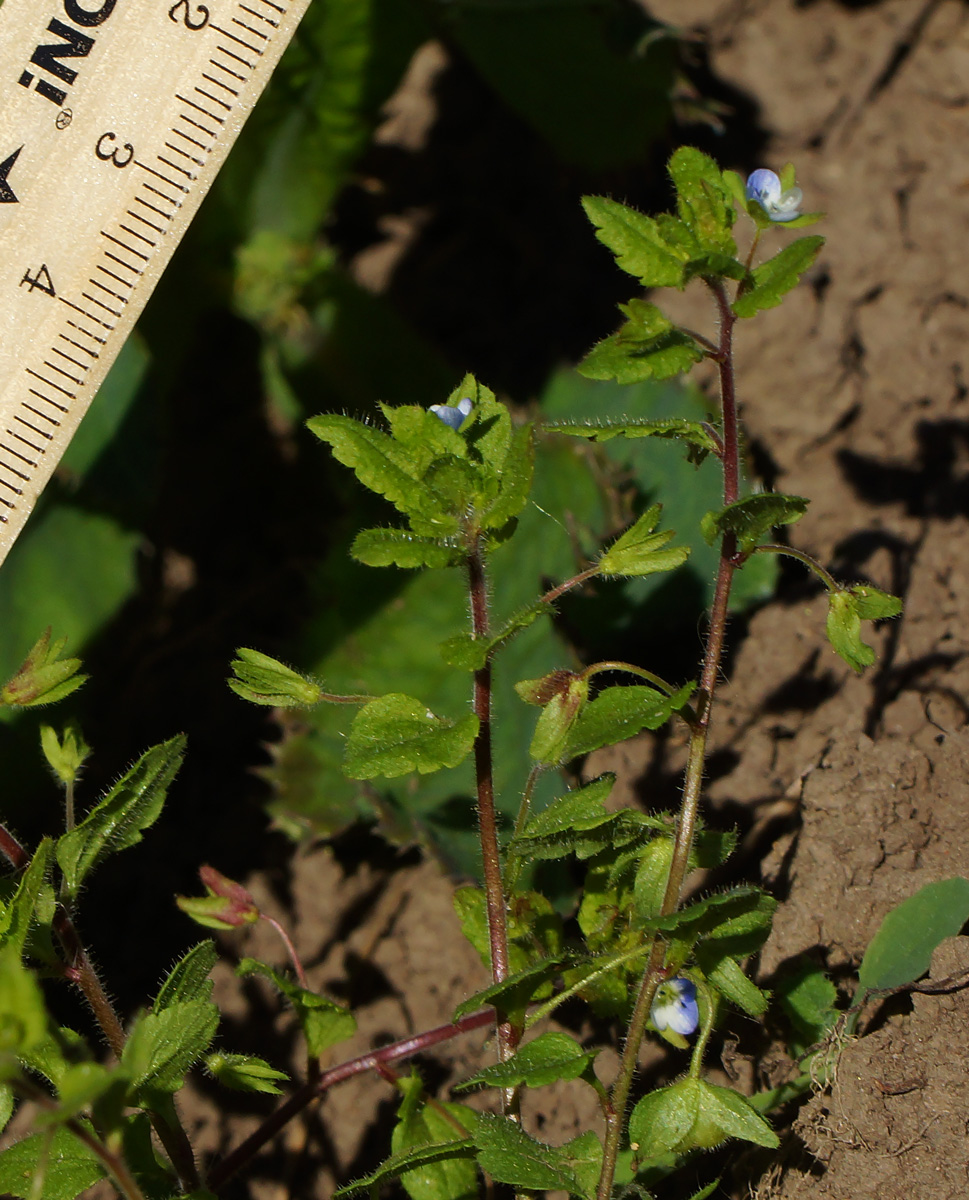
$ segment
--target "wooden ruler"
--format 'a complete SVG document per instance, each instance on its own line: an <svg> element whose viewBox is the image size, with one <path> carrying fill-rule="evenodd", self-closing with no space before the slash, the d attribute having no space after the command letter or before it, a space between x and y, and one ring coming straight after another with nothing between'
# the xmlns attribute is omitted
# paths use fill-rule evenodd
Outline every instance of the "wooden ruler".
<svg viewBox="0 0 969 1200"><path fill-rule="evenodd" d="M219 169L307 7L310 0L4 0L0 9L0 563L5 558Z"/></svg>

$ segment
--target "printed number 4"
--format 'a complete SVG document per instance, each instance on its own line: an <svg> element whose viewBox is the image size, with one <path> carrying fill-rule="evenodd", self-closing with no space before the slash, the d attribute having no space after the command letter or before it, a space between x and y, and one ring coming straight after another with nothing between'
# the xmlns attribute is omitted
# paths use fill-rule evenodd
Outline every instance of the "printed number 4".
<svg viewBox="0 0 969 1200"><path fill-rule="evenodd" d="M46 264L42 264L33 276L30 273L30 269L27 270L19 286L29 285L31 294L36 287L51 297L57 296Z"/></svg>

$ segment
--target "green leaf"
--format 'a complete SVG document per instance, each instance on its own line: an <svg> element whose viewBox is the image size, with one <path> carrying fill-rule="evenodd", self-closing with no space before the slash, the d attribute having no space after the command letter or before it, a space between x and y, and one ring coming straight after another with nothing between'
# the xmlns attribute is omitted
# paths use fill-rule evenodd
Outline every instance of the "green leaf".
<svg viewBox="0 0 969 1200"><path fill-rule="evenodd" d="M535 428L532 422L513 429L507 451L498 468L499 489L495 500L484 507L478 518L482 529L499 529L523 510L529 498L533 481L535 461ZM478 424L472 428L470 441L473 446L480 444L474 438L475 430L483 424L479 416Z"/></svg>
<svg viewBox="0 0 969 1200"><path fill-rule="evenodd" d="M674 531L653 532L659 520L661 505L655 504L645 511L630 529L620 536L599 559L598 568L602 575L642 576L675 569L685 562L690 552L688 547L664 548L675 535Z"/></svg>
<svg viewBox="0 0 969 1200"><path fill-rule="evenodd" d="M613 252L620 268L638 279L647 287L682 286L684 274L684 265L689 255L663 235L654 219L606 197L584 196L582 201L586 214L597 230L596 237Z"/></svg>
<svg viewBox="0 0 969 1200"><path fill-rule="evenodd" d="M437 1146L448 1141L463 1143L462 1131L473 1132L477 1122L477 1114L460 1104L442 1103L439 1108L426 1103L421 1081L416 1072L398 1082L403 1094L391 1142L391 1148L395 1156L428 1146ZM477 1196L477 1169L474 1161L462 1155L411 1168L400 1175L400 1181L413 1200L474 1200Z"/></svg>
<svg viewBox="0 0 969 1200"><path fill-rule="evenodd" d="M708 512L701 522L702 533L711 546L719 536L728 533L735 534L739 552L747 554L776 526L792 524L801 518L807 510L808 500L802 497L777 493L756 493L733 503L720 510Z"/></svg>
<svg viewBox="0 0 969 1200"><path fill-rule="evenodd" d="M276 1082L288 1082L289 1078L287 1074L272 1067L260 1057L240 1054L222 1053L210 1054L206 1059L206 1066L216 1079L225 1086L235 1090L277 1095L283 1094Z"/></svg>
<svg viewBox="0 0 969 1200"><path fill-rule="evenodd" d="M179 735L146 751L77 827L57 840L56 857L71 895L75 896L88 873L105 857L141 842L142 831L151 826L161 813L167 791L181 764L186 738Z"/></svg>
<svg viewBox="0 0 969 1200"><path fill-rule="evenodd" d="M802 1051L822 1039L837 1019L836 1003L838 994L835 986L819 966L808 962L800 962L778 980L775 987L775 994L778 1002L794 1029L797 1039L795 1050Z"/></svg>
<svg viewBox="0 0 969 1200"><path fill-rule="evenodd" d="M893 909L886 915L866 951L859 972L857 1000L862 1000L868 990L897 987L917 980L929 970L933 952L944 939L957 935L969 919L969 881L961 877L952 878L928 884Z"/></svg>
<svg viewBox="0 0 969 1200"><path fill-rule="evenodd" d="M858 673L874 663L876 657L874 649L861 640L861 620L897 616L901 611L903 603L895 597L869 587L859 585L850 588L830 590L828 594L829 608L826 625L826 632L829 642L838 654Z"/></svg>
<svg viewBox="0 0 969 1200"><path fill-rule="evenodd" d="M48 725L41 725L40 732L42 750L49 765L60 781L66 785L75 781L81 767L90 754L91 749L84 740L77 725L72 722L65 726L62 738L59 738L55 729Z"/></svg>
<svg viewBox="0 0 969 1200"><path fill-rule="evenodd" d="M524 1045L508 1060L487 1067L455 1086L454 1092L465 1091L477 1086L512 1088L520 1086L539 1087L558 1081L570 1081L583 1075L595 1060L596 1052L583 1050L574 1039L563 1032L545 1032Z"/></svg>
<svg viewBox="0 0 969 1200"><path fill-rule="evenodd" d="M236 969L238 975L260 974L268 978L292 1005L305 1037L309 1055L317 1059L330 1047L352 1036L357 1026L355 1018L349 1010L326 997L303 988L260 961L245 957Z"/></svg>
<svg viewBox="0 0 969 1200"><path fill-rule="evenodd" d="M152 1011L159 1013L173 1004L191 1001L210 1001L214 982L208 978L218 959L214 941L206 940L191 948L174 966L162 984L152 1005Z"/></svg>
<svg viewBox="0 0 969 1200"><path fill-rule="evenodd" d="M0 1152L0 1192L24 1199L37 1196L36 1183L39 1177L42 1181L40 1196L45 1200L73 1200L107 1175L99 1160L90 1149L62 1126L50 1131L29 1136Z"/></svg>
<svg viewBox="0 0 969 1200"><path fill-rule="evenodd" d="M239 648L236 652L238 657L230 664L235 677L227 680L230 689L244 699L252 703L282 708L297 707L310 707L320 702L324 697L323 691L316 683L275 659L256 650L248 648Z"/></svg>
<svg viewBox="0 0 969 1200"><path fill-rule="evenodd" d="M541 1143L527 1134L518 1123L508 1118L485 1113L480 1115L474 1134L479 1164L496 1182L508 1184L518 1189L539 1190L562 1189L573 1195L584 1195L565 1147L558 1149Z"/></svg>
<svg viewBox="0 0 969 1200"><path fill-rule="evenodd" d="M416 699L397 693L392 693L368 703L356 716L346 745L345 770L350 779L370 779L380 776L391 778L413 771L423 774L460 764L471 751L478 729L478 718L471 713L457 721L437 717Z"/></svg>
<svg viewBox="0 0 969 1200"><path fill-rule="evenodd" d="M361 531L354 540L350 553L356 560L368 566L377 567L395 566L406 569L423 568L441 568L459 565L465 557L460 549L450 547L433 538L418 536L405 530L376 528Z"/></svg>
<svg viewBox="0 0 969 1200"><path fill-rule="evenodd" d="M654 918L646 923L645 928L694 942L703 936L707 943L719 942L718 953L740 955L753 952L749 947L753 938L753 949L757 948L768 930L778 901L755 887L742 886L703 898L668 916Z"/></svg>
<svg viewBox="0 0 969 1200"><path fill-rule="evenodd" d="M437 1164L470 1160L475 1158L475 1143L471 1138L450 1140L434 1145L423 1145L392 1156L372 1173L338 1189L333 1194L333 1200L337 1200L364 1191L371 1192L384 1183L400 1178L409 1171L425 1170Z"/></svg>
<svg viewBox="0 0 969 1200"><path fill-rule="evenodd" d="M47 1037L48 1021L42 993L32 973L22 964L18 949L11 944L0 949L0 1054L12 1054L25 1057Z"/></svg>
<svg viewBox="0 0 969 1200"><path fill-rule="evenodd" d="M662 381L684 373L705 357L704 351L690 334L678 328L651 302L633 298L628 304L618 306L628 319L617 332L598 343L580 364L578 370L585 377L596 380L614 380L625 385L651 380Z"/></svg>
<svg viewBox="0 0 969 1200"><path fill-rule="evenodd" d="M847 589L854 601L855 610L861 619L874 620L895 617L901 613L904 604L899 598L866 585L856 585Z"/></svg>
<svg viewBox="0 0 969 1200"><path fill-rule="evenodd" d="M751 285L741 288L732 308L736 316L744 318L751 317L762 310L774 307L780 303L784 295L796 286L804 272L811 268L825 240L818 236L808 236L789 243L775 256L755 269L751 275Z"/></svg>
<svg viewBox="0 0 969 1200"><path fill-rule="evenodd" d="M479 670L496 650L512 639L515 635L531 625L538 617L550 611L550 605L538 601L515 612L496 634L479 639L470 634L457 635L442 642L440 647L442 658L448 665L471 671Z"/></svg>
<svg viewBox="0 0 969 1200"><path fill-rule="evenodd" d="M522 1015L529 1004L534 1000L546 998L550 994L549 981L560 975L563 964L568 963L568 957L560 954L534 963L510 975L503 981L483 989L464 1000L454 1011L454 1021L487 1005L494 1007L498 1013L513 1019Z"/></svg>
<svg viewBox="0 0 969 1200"><path fill-rule="evenodd" d="M651 1093L637 1103L629 1118L629 1136L640 1159L651 1160L670 1154L682 1154L694 1149L711 1149L731 1136L775 1149L780 1141L765 1120L737 1093L690 1076L671 1086Z"/></svg>
<svg viewBox="0 0 969 1200"><path fill-rule="evenodd" d="M121 1067L131 1078L133 1092L148 1096L155 1091L173 1093L183 1085L187 1072L202 1057L214 1038L219 1022L219 1011L213 1002L201 1000L171 1002L160 1011L147 1013L137 1021L126 1042L121 1060Z"/></svg>
<svg viewBox="0 0 969 1200"><path fill-rule="evenodd" d="M688 445L690 450L690 460L699 465L708 452L717 450L718 444L707 425L703 422L681 418L663 418L655 420L641 419L575 422L556 420L544 422L541 429L547 432L580 437L597 442L605 442L619 436L631 439L651 437L682 441Z"/></svg>
<svg viewBox="0 0 969 1200"><path fill-rule="evenodd" d="M46 705L64 698L83 684L88 677L78 673L82 661L77 658L60 659L60 655L68 641L66 637L51 643L51 630L49 626L31 649L15 674L0 687L0 704L16 707L29 707Z"/></svg>
<svg viewBox="0 0 969 1200"><path fill-rule="evenodd" d="M604 746L623 741L644 729L655 730L665 723L671 715L686 704L695 688L694 683L688 683L669 697L652 688L639 685L604 688L582 711L571 730L563 757L566 761Z"/></svg>
<svg viewBox="0 0 969 1200"><path fill-rule="evenodd" d="M320 439L329 443L335 458L352 469L364 486L384 497L409 518L416 533L447 537L457 531L458 523L455 514L442 511L440 499L424 481L424 476L435 456L434 447L428 443L422 456L415 458L413 445L403 445L385 433L346 416L329 414L315 417L307 422L308 428ZM431 415L425 414L446 432L448 427Z"/></svg>
<svg viewBox="0 0 969 1200"><path fill-rule="evenodd" d="M755 985L745 974L734 958L705 952L706 947L702 946L697 949L697 962L706 975L709 981L725 998L752 1017L761 1018L766 1012L770 996Z"/></svg>
<svg viewBox="0 0 969 1200"><path fill-rule="evenodd" d="M10 946L18 956L22 954L30 931L32 921L36 920L36 909L43 895L54 844L51 838L43 838L32 859L20 877L14 894L0 911L0 946ZM51 915L45 923L49 925Z"/></svg>
<svg viewBox="0 0 969 1200"><path fill-rule="evenodd" d="M634 899L637 916L642 920L647 920L658 916L661 910L673 857L674 843L671 837L655 837L643 850L636 872L634 884Z"/></svg>
<svg viewBox="0 0 969 1200"><path fill-rule="evenodd" d="M587 702L589 691L588 679L568 673L562 680L562 686L546 702L538 719L529 750L530 755L537 763L553 766L564 760L571 733ZM515 686L522 696L523 683Z"/></svg>
<svg viewBox="0 0 969 1200"><path fill-rule="evenodd" d="M679 216L703 246L729 256L736 255L736 245L730 231L737 216L730 202L730 193L719 168L712 158L692 147L679 147L669 161L669 172L676 188Z"/></svg>

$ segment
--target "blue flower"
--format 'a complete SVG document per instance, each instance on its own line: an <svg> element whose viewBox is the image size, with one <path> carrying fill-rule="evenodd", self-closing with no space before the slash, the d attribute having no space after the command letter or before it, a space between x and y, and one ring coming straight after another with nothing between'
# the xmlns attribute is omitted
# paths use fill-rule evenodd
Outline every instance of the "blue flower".
<svg viewBox="0 0 969 1200"><path fill-rule="evenodd" d="M677 977L660 985L653 1002L650 1013L651 1019L657 1030L662 1031L668 1029L680 1035L689 1035L695 1032L699 1023L699 1011L696 996L696 986L686 977Z"/></svg>
<svg viewBox="0 0 969 1200"><path fill-rule="evenodd" d="M780 178L771 170L762 168L755 171L749 176L746 183L745 194L748 201L757 201L771 220L777 222L785 222L798 218L803 197L800 189L795 186L783 191Z"/></svg>
<svg viewBox="0 0 969 1200"><path fill-rule="evenodd" d="M463 397L456 406L438 405L431 405L428 410L453 429L458 430L471 411L473 406L471 399Z"/></svg>

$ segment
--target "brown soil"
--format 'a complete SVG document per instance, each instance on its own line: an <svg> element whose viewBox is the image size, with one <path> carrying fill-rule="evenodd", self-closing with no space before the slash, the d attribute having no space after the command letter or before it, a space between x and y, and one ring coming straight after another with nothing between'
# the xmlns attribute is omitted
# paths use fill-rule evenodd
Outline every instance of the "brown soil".
<svg viewBox="0 0 969 1200"><path fill-rule="evenodd" d="M649 11L696 33L714 75L759 109L765 166L795 161L809 208L827 210L826 247L809 281L781 307L740 330L737 351L743 413L754 459L771 487L811 497L812 507L790 538L847 578L865 579L905 597L905 617L873 633L881 665L857 679L823 643L824 599L796 573L785 577L779 599L753 617L738 644L720 702L708 792L710 804L744 831L739 863L783 900L759 969L765 981L790 958L811 952L840 980L851 973L886 911L927 882L969 872L969 433L964 364L969 305L969 170L962 150L969 140L969 16L961 0L656 0ZM832 1086L802 1108L768 1177L738 1182L732 1194L783 1198L814 1194L845 1200L950 1200L967 1195L967 995L916 998L908 1012L896 1007L843 1051ZM298 852L286 870L249 881L268 908L294 929L314 986L355 1002L361 1031L343 1056L445 1021L461 998L486 982L480 963L461 937L450 903L450 886L433 863L386 852L369 863L318 847ZM238 1194L276 1199L317 1196L370 1167L386 1146L391 1089L370 1078L346 1084L303 1122L294 1123ZM633 801L668 803L684 748L652 735L620 747L610 759ZM370 246L357 264L360 280L394 289L394 258L420 236L420 224L387 224L387 244ZM245 1049L244 999L268 1029L276 1011L258 982L241 991L226 967L217 984L228 1005L233 1048ZM541 1134L556 1143L597 1122L594 1107L569 1090L541 1112ZM200 1092L189 1106L206 1148L226 1148L267 1109L260 1101L225 1128ZM468 1069L481 1045L480 1036L424 1061L429 1082L440 1084ZM410 96L396 105L397 141L403 152L420 143L428 114ZM776 1084L790 1065L770 1050L746 1061L750 1085ZM226 949L284 960L270 930L261 927ZM968 959L964 940L939 950L932 974L945 976ZM441 52L431 49L419 63L418 87L433 78ZM681 305L690 325L706 324L709 315L687 295ZM297 1053L280 1022L277 1049Z"/></svg>

